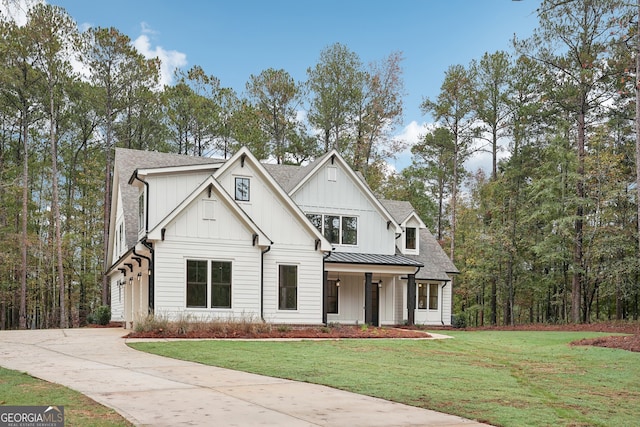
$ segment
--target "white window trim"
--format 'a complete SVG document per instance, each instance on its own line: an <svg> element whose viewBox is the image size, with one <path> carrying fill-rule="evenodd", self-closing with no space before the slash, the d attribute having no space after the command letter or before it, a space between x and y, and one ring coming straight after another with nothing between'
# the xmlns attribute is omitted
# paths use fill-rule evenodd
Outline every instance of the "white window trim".
<svg viewBox="0 0 640 427"><path fill-rule="evenodd" d="M425 312L429 311L430 312L437 312L441 310L442 304L441 297L442 299L442 284L435 282L418 282L417 284L418 288L425 286L426 288L426 305L423 309L419 307L419 289L416 293L416 309ZM437 304L437 308L433 309L434 308L429 308L430 292L430 285L436 285L438 289Z"/></svg>
<svg viewBox="0 0 640 427"><path fill-rule="evenodd" d="M312 212L308 212L304 215L320 215L321 219L321 227L320 232L326 239L324 228L325 221L325 216L334 216L339 218L340 225L339 238L339 243L330 242L329 244L344 247L350 247L355 248L359 246L360 238L360 215L344 214L318 213ZM342 217L349 217L356 218L356 244L349 244L341 243L343 239Z"/></svg>
<svg viewBox="0 0 640 427"><path fill-rule="evenodd" d="M294 313L299 312L300 308L300 300L299 296L300 284L300 264L293 262L282 262L276 263L277 279L276 284L277 282L276 303L276 312L283 313ZM280 266L296 266L296 309L280 309Z"/></svg>
<svg viewBox="0 0 640 427"><path fill-rule="evenodd" d="M184 286L184 305L185 310L195 312L205 310L217 312L228 312L233 310L233 298L234 294L233 290L234 286L234 261L230 259L209 258L191 257L184 257L184 276L183 280ZM206 307L187 307L187 261L207 261L207 288ZM211 277L212 262L227 262L231 263L231 296L230 307L227 308L223 307L211 307L212 284Z"/></svg>

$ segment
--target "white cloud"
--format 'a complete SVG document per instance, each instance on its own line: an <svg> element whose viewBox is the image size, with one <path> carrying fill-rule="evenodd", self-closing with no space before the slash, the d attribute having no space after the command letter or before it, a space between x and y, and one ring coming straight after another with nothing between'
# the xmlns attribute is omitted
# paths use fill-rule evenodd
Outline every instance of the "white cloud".
<svg viewBox="0 0 640 427"><path fill-rule="evenodd" d="M160 85L168 85L172 83L174 71L179 68L184 67L187 63L186 54L173 50L167 50L160 46L152 47L150 37L146 34L155 34L151 28L147 24L142 22L142 30L143 34L133 41L133 45L146 59L157 58L161 61L160 70Z"/></svg>
<svg viewBox="0 0 640 427"><path fill-rule="evenodd" d="M418 143L423 135L430 129L434 127L434 123L424 123L420 124L414 120L402 129L400 133L397 134L392 138L397 141L401 141L406 144L406 148L402 152L398 153L395 159L391 159L387 162L390 168L398 172L411 165L411 147Z"/></svg>
<svg viewBox="0 0 640 427"><path fill-rule="evenodd" d="M34 5L45 2L42 0L20 0L16 1L4 0L0 0L0 13L2 17L14 22L18 25L21 26L25 25L27 21L27 13Z"/></svg>

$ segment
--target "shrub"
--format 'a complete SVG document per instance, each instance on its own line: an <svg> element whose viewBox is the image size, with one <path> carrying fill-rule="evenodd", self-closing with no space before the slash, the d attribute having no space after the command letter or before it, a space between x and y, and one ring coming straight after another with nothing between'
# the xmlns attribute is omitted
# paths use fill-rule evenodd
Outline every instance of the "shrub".
<svg viewBox="0 0 640 427"><path fill-rule="evenodd" d="M455 328L465 328L466 326L466 318L465 314L461 313L452 316L452 326Z"/></svg>
<svg viewBox="0 0 640 427"><path fill-rule="evenodd" d="M103 305L95 308L94 312L90 314L87 318L88 322L101 325L108 325L111 319L111 310L109 306Z"/></svg>

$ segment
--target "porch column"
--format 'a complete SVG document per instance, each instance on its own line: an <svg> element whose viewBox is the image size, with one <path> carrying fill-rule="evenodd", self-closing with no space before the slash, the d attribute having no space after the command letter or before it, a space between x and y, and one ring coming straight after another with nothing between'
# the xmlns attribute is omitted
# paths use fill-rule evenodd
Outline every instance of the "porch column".
<svg viewBox="0 0 640 427"><path fill-rule="evenodd" d="M371 325L373 320L372 299L372 273L365 273L365 324Z"/></svg>
<svg viewBox="0 0 640 427"><path fill-rule="evenodd" d="M323 275L323 286L322 309L322 320L323 324L327 325L327 318L328 296L328 272L324 270Z"/></svg>
<svg viewBox="0 0 640 427"><path fill-rule="evenodd" d="M415 274L409 274L407 281L407 298L408 320L408 325L415 325L415 311L416 293Z"/></svg>

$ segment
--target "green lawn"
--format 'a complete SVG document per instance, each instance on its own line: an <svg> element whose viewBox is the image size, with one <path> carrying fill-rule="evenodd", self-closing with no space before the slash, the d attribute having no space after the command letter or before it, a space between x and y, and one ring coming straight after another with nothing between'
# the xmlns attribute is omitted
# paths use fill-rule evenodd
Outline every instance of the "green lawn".
<svg viewBox="0 0 640 427"><path fill-rule="evenodd" d="M113 410L105 407L90 399L82 394L59 385L40 380L23 373L6 369L0 367L0 406L64 406L65 418L65 426L94 427L131 427L130 423Z"/></svg>
<svg viewBox="0 0 640 427"><path fill-rule="evenodd" d="M132 343L133 348L171 357L250 372L320 384L479 420L502 426L637 426L640 415L640 353L602 348L569 346L570 341L607 334L579 332L511 332L499 331L459 332L449 332L456 339L426 341L373 339L369 340L315 341L291 342L191 341Z"/></svg>

